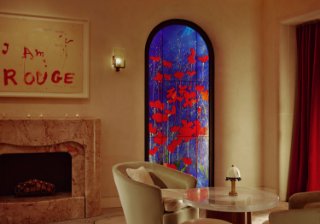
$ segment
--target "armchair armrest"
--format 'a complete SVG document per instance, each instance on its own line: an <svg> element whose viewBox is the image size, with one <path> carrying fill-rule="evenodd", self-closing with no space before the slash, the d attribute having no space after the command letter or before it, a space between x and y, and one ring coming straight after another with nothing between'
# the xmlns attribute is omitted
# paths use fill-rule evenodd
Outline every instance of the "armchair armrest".
<svg viewBox="0 0 320 224"><path fill-rule="evenodd" d="M320 209L290 209L292 210L280 211L276 211L269 214L269 220L270 224L299 224L303 223L310 224L320 224Z"/></svg>
<svg viewBox="0 0 320 224"><path fill-rule="evenodd" d="M316 202L320 202L320 191L314 191L312 192L301 192L293 194L289 199L288 203L289 205L289 209L297 209L304 208L307 204Z"/></svg>
<svg viewBox="0 0 320 224"><path fill-rule="evenodd" d="M185 189L192 188L196 187L197 182L196 178L191 175L183 173L183 172L173 169L165 167L161 165L156 164L153 171L154 171L156 176L164 183L167 188L180 189Z"/></svg>

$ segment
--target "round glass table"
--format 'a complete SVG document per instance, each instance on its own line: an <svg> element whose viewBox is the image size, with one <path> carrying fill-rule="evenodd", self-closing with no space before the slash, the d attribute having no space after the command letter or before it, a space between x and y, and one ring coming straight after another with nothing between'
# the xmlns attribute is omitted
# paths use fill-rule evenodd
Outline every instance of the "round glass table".
<svg viewBox="0 0 320 224"><path fill-rule="evenodd" d="M270 209L275 207L278 205L279 199L278 195L270 192L258 189L252 188L241 187L237 187L237 196L229 196L230 187L209 187L207 188L194 188L186 190L183 199L184 203L190 206L199 208L207 210L207 217L223 219L236 224L251 224L251 212L260 211Z"/></svg>

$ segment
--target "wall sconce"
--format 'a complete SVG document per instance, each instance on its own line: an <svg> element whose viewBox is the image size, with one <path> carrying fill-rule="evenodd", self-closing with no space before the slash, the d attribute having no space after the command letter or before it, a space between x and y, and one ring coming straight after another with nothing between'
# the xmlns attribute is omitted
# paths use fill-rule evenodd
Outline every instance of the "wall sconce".
<svg viewBox="0 0 320 224"><path fill-rule="evenodd" d="M115 48L113 49L112 64L114 68L115 68L117 72L120 71L120 68L125 68L125 58L124 49L122 48Z"/></svg>

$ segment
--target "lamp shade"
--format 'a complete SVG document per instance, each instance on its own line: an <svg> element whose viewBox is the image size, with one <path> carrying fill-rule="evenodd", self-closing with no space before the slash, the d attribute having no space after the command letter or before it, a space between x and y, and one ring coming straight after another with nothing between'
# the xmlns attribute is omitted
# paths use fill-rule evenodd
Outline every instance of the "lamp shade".
<svg viewBox="0 0 320 224"><path fill-rule="evenodd" d="M241 176L240 171L237 166L231 165L233 166L229 168L227 172L226 180L236 180L240 181L241 180Z"/></svg>
<svg viewBox="0 0 320 224"><path fill-rule="evenodd" d="M113 65L116 70L116 71L120 71L120 68L125 68L125 55L124 51L125 52L123 48L114 48L113 50L112 63Z"/></svg>

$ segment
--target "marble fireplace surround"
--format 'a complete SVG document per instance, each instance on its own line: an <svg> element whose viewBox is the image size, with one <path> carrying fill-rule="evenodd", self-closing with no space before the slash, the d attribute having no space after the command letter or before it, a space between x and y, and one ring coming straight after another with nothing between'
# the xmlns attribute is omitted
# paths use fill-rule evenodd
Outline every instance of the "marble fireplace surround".
<svg viewBox="0 0 320 224"><path fill-rule="evenodd" d="M23 153L48 152L67 152L71 155L72 161L72 187L71 194L66 194L42 197L28 197L24 198L16 197L0 197L0 223L8 224L39 223L45 223L96 216L100 214L100 130L101 124L99 119L84 119L6 119L0 120L0 154ZM10 170L7 174L10 175Z"/></svg>

